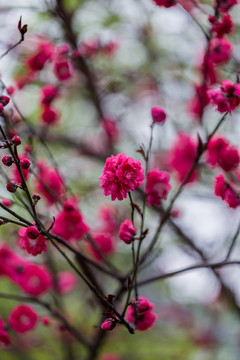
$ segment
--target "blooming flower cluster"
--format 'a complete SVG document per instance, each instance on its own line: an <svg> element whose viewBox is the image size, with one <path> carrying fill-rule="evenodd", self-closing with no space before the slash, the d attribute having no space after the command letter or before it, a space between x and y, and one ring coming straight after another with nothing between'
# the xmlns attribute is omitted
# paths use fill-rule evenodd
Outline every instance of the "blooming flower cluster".
<svg viewBox="0 0 240 360"><path fill-rule="evenodd" d="M210 85L213 85L219 82L220 72L219 67L230 60L232 54L233 46L224 36L232 33L234 25L231 16L227 13L229 9L237 3L237 0L220 0L216 5L218 10L217 12L217 16L209 15L208 19L211 25L212 36L207 49L203 57L202 63L199 69L202 79L202 83L194 84L195 94L189 105L189 109L192 114L200 120L201 120L204 112L204 109L210 100L213 105L217 105L217 103L223 102L219 95L216 99L217 94L211 93L213 94L209 97L207 93ZM224 104L224 109L220 112L230 111L229 109L225 110L227 104ZM214 94L215 100L212 99Z"/></svg>
<svg viewBox="0 0 240 360"><path fill-rule="evenodd" d="M26 65L32 72L41 71L45 65L47 61L49 61L52 57L54 53L54 47L52 43L46 40L40 40L38 44L38 46L35 52L29 56L26 60Z"/></svg>
<svg viewBox="0 0 240 360"><path fill-rule="evenodd" d="M58 47L56 47L53 43L46 39L36 37L38 38L34 38L34 43L35 48L34 52L25 59L25 68L23 74L16 78L16 83L18 88L21 89L28 84L38 79L40 72L45 68L47 64L52 64L53 70L57 81L61 82L66 81L72 78L74 72L73 68L73 64L69 56L70 48L68 44L64 44ZM40 111L40 119L43 125L55 125L59 122L60 115L59 111L52 105L53 102L60 94L58 85L50 84L46 84L41 88Z"/></svg>
<svg viewBox="0 0 240 360"><path fill-rule="evenodd" d="M128 321L132 323L136 323L136 329L140 331L145 331L152 327L157 319L157 315L151 311L154 309L154 304L150 303L148 299L144 297L141 297L137 300L133 299L130 306L128 307L126 317Z"/></svg>
<svg viewBox="0 0 240 360"><path fill-rule="evenodd" d="M23 228L19 230L19 237L20 235L19 243L20 247L25 250L30 254L34 256L35 256L42 253L42 252L46 252L47 248L46 245L46 238L38 232L38 233L36 237L32 237L29 231L30 226L29 228Z"/></svg>
<svg viewBox="0 0 240 360"><path fill-rule="evenodd" d="M227 39L223 38L214 38L210 41L209 50L209 60L213 65L226 63L231 57L232 53L232 45Z"/></svg>
<svg viewBox="0 0 240 360"><path fill-rule="evenodd" d="M211 30L217 34L215 35L219 38L223 37L226 34L230 34L233 30L233 22L231 16L228 14L222 14L222 16L221 20L219 20L214 16L209 16L209 20L212 25Z"/></svg>
<svg viewBox="0 0 240 360"><path fill-rule="evenodd" d="M169 153L167 159L167 164L172 171L176 173L177 178L181 183L185 178L192 166L195 160L197 153L197 145L196 141L192 139L190 135L185 133L178 133L177 137L174 143L172 148ZM188 182L192 182L197 180L198 176L197 170L195 170L189 178Z"/></svg>
<svg viewBox="0 0 240 360"><path fill-rule="evenodd" d="M125 242L126 244L130 244L131 243L133 239L136 234L136 229L133 225L132 221L128 219L127 219L121 224L119 232L119 238Z"/></svg>
<svg viewBox="0 0 240 360"><path fill-rule="evenodd" d="M237 192L235 185L231 183L227 182L222 174L221 174L216 177L215 178L215 195L221 197L223 201L224 201L228 204L230 208L235 208L239 206L240 206L240 196L239 192Z"/></svg>
<svg viewBox="0 0 240 360"><path fill-rule="evenodd" d="M170 176L168 172L164 171L160 171L156 168L154 168L154 169L148 172L147 180L146 184L147 204L149 206L153 205L157 206L161 204L161 200L166 199L167 195L171 188L171 185L169 184Z"/></svg>
<svg viewBox="0 0 240 360"><path fill-rule="evenodd" d="M234 170L238 167L240 160L240 156L238 151L235 147L230 145L228 141L225 138L221 137L214 137L209 141L207 151L207 162L213 166L219 165L224 171L229 172Z"/></svg>
<svg viewBox="0 0 240 360"><path fill-rule="evenodd" d="M56 216L55 221L53 228L53 232L57 235L61 236L64 240L80 240L89 230L89 226L85 222L83 216L79 211L78 206L76 199L72 198L65 202L63 206L63 210Z"/></svg>
<svg viewBox="0 0 240 360"><path fill-rule="evenodd" d="M128 157L123 153L118 154L118 155L107 158L106 163L104 167L102 175L99 179L101 182L100 186L104 191L105 196L111 195L111 199L114 200L117 198L118 200L122 200L127 197L127 194L130 190L133 191L142 185L144 181L144 171L141 166L141 162L133 160L131 157Z"/></svg>
<svg viewBox="0 0 240 360"><path fill-rule="evenodd" d="M24 73L16 78L16 83L18 88L21 89L26 85L36 79L39 74L39 72L43 70L48 63L53 63L53 70L57 80L61 81L65 81L69 79L73 76L73 65L68 55L70 49L68 45L64 44L56 48L53 43L46 39L38 37L29 41L34 41L35 49L25 60L25 69Z"/></svg>
<svg viewBox="0 0 240 360"><path fill-rule="evenodd" d="M225 79L227 80L222 81L222 85L219 90L212 89L208 90L207 94L212 105L217 106L217 110L222 113L226 112L230 112L239 106L240 100L240 84L234 84L229 80Z"/></svg>

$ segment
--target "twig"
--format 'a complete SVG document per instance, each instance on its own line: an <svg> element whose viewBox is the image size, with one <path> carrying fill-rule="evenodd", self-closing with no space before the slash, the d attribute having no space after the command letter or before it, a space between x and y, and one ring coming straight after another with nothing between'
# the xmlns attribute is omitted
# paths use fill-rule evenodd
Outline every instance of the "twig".
<svg viewBox="0 0 240 360"><path fill-rule="evenodd" d="M122 323L128 330L130 334L134 334L134 330L130 325L124 318L115 308L111 303L106 300L106 299L87 278L83 275L72 261L56 243L52 240L51 241L52 243L57 249L69 264L81 278L89 288L101 302L104 305L110 309L119 319L120 323Z"/></svg>
<svg viewBox="0 0 240 360"><path fill-rule="evenodd" d="M225 261L214 263L207 263L199 264L183 268L183 269L178 270L164 274L155 276L152 277L138 282L138 286L142 286L158 280L160 280L175 276L188 271L203 268L209 268L213 269L230 265L240 265L240 260L232 261L228 261L230 262L223 260Z"/></svg>
<svg viewBox="0 0 240 360"><path fill-rule="evenodd" d="M237 228L236 232L231 242L231 244L229 248L228 252L226 256L225 261L227 261L230 257L236 243L240 230L240 221L239 224Z"/></svg>
<svg viewBox="0 0 240 360"><path fill-rule="evenodd" d="M0 54L0 59L1 59L5 56L12 50L15 48L24 41L24 36L27 31L27 25L22 26L21 23L21 16L20 19L18 23L18 29L21 35L21 36L20 40L9 48L1 55Z"/></svg>

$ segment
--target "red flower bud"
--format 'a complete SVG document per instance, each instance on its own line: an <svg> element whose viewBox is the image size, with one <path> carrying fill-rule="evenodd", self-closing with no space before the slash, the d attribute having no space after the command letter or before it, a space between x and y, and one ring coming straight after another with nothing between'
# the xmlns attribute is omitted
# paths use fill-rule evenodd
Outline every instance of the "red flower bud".
<svg viewBox="0 0 240 360"><path fill-rule="evenodd" d="M34 193L32 196L32 200L33 198L35 205L41 198L41 197L38 193Z"/></svg>
<svg viewBox="0 0 240 360"><path fill-rule="evenodd" d="M20 160L20 165L22 169L26 170L30 167L31 163L27 158L24 158Z"/></svg>
<svg viewBox="0 0 240 360"><path fill-rule="evenodd" d="M6 187L8 191L13 193L16 192L18 186L17 185L14 181L10 181L7 185Z"/></svg>
<svg viewBox="0 0 240 360"><path fill-rule="evenodd" d="M41 321L43 325L48 326L51 324L51 319L49 317L45 316L43 317L42 317Z"/></svg>
<svg viewBox="0 0 240 360"><path fill-rule="evenodd" d="M154 123L160 123L158 124L164 123L166 118L166 114L164 110L160 107L155 107L151 109L151 113L152 117Z"/></svg>
<svg viewBox="0 0 240 360"><path fill-rule="evenodd" d="M101 325L101 329L106 331L113 330L115 328L116 324L116 320L112 318L109 318L105 320Z"/></svg>
<svg viewBox="0 0 240 360"><path fill-rule="evenodd" d="M4 106L5 106L9 103L10 99L8 96L3 95L1 96L0 97L0 103Z"/></svg>
<svg viewBox="0 0 240 360"><path fill-rule="evenodd" d="M2 162L5 166L9 166L8 167L12 165L14 161L11 155L6 155L2 158Z"/></svg>
<svg viewBox="0 0 240 360"><path fill-rule="evenodd" d="M39 235L40 234L38 230L35 226L29 226L26 231L26 235L31 239L36 239Z"/></svg>
<svg viewBox="0 0 240 360"><path fill-rule="evenodd" d="M12 205L12 201L9 199L2 199L2 204L8 207L10 207Z"/></svg>
<svg viewBox="0 0 240 360"><path fill-rule="evenodd" d="M6 90L7 90L8 94L11 95L14 93L15 89L13 86L9 86Z"/></svg>
<svg viewBox="0 0 240 360"><path fill-rule="evenodd" d="M20 137L16 136L15 135L12 139L13 144L16 146L20 145L21 144L21 140Z"/></svg>

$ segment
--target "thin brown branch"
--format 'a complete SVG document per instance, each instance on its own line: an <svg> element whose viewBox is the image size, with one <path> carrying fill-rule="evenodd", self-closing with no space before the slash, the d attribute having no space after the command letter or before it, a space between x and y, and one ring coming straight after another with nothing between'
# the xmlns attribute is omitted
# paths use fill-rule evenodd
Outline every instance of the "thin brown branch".
<svg viewBox="0 0 240 360"><path fill-rule="evenodd" d="M140 286L148 284L158 280L161 280L178 275L184 272L186 272L197 269L205 268L209 268L214 269L231 265L240 265L240 260L232 261L225 261L225 260L220 262L214 263L204 263L191 266L178 270L174 271L164 274L154 276L144 280L140 280L142 281L138 282L138 286Z"/></svg>

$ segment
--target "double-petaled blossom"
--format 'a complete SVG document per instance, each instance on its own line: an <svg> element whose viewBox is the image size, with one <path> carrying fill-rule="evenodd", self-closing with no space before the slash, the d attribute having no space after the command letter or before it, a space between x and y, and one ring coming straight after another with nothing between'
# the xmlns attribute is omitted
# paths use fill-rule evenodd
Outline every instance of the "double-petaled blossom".
<svg viewBox="0 0 240 360"><path fill-rule="evenodd" d="M132 323L136 323L136 329L140 331L145 331L152 327L157 319L157 315L151 311L154 309L154 304L150 303L148 299L144 297L141 297L137 300L133 299L130 306L129 305L127 311L126 316L127 320Z"/></svg>
<svg viewBox="0 0 240 360"><path fill-rule="evenodd" d="M121 224L119 232L119 238L125 242L126 244L130 244L131 243L133 239L136 234L136 229L133 224L131 220L127 219Z"/></svg>
<svg viewBox="0 0 240 360"><path fill-rule="evenodd" d="M42 70L44 66L47 61L51 60L52 57L54 53L54 48L53 44L45 40L39 42L36 52L29 56L26 60L26 64L30 69L33 72Z"/></svg>
<svg viewBox="0 0 240 360"><path fill-rule="evenodd" d="M58 80L63 81L70 79L73 75L73 66L70 60L66 58L61 57L57 57L57 58L54 64L54 72Z"/></svg>
<svg viewBox="0 0 240 360"><path fill-rule="evenodd" d="M32 307L25 305L19 305L13 309L10 315L9 320L10 325L13 330L18 333L24 333L28 331L32 330L36 327L38 318L38 316L34 309Z"/></svg>
<svg viewBox="0 0 240 360"><path fill-rule="evenodd" d="M58 123L60 116L59 112L51 105L48 104L43 106L41 112L41 120L43 124L50 125L55 125Z"/></svg>
<svg viewBox="0 0 240 360"><path fill-rule="evenodd" d="M23 228L19 230L19 237L20 235L19 243L20 247L25 250L30 254L34 256L35 256L42 253L42 252L46 252L47 248L46 244L47 242L45 237L38 232L37 236L33 238L30 232L30 237L28 231L28 229Z"/></svg>
<svg viewBox="0 0 240 360"><path fill-rule="evenodd" d="M86 223L83 216L80 212L78 208L78 204L74 198L73 198L66 201L63 206L63 210L56 216L55 221L53 228L53 232L66 240L79 240L89 231L89 227Z"/></svg>
<svg viewBox="0 0 240 360"><path fill-rule="evenodd" d="M210 61L214 64L221 64L225 63L231 58L232 52L232 45L227 39L223 38L212 38L214 39L210 40L209 47L209 52L208 56L209 60Z"/></svg>
<svg viewBox="0 0 240 360"><path fill-rule="evenodd" d="M164 171L160 171L156 168L148 172L146 185L147 203L148 206L154 205L156 206L160 205L161 201L162 200L167 198L167 195L171 188L171 186L169 182L170 178L170 176L168 172Z"/></svg>
<svg viewBox="0 0 240 360"><path fill-rule="evenodd" d="M234 184L230 182L227 182L222 174L221 174L216 177L215 178L215 186L214 184L215 195L221 197L223 201L224 201L228 204L230 208L235 208L239 206L240 206L240 195L236 188Z"/></svg>
<svg viewBox="0 0 240 360"><path fill-rule="evenodd" d="M214 16L210 16L209 19L210 23L212 23L212 25L211 30L215 33L218 38L222 38L225 34L228 34L232 32L234 27L232 19L230 15L228 14L223 14L221 20L216 20L218 19Z"/></svg>
<svg viewBox="0 0 240 360"><path fill-rule="evenodd" d="M207 93L211 104L215 106L217 106L217 110L222 113L226 112L230 112L240 105L240 84L233 84L230 80L226 79L226 80L222 81L222 85L220 89L214 90L216 89L210 89Z"/></svg>
<svg viewBox="0 0 240 360"><path fill-rule="evenodd" d="M41 88L41 93L40 95L41 99L40 100L41 104L48 105L55 99L59 96L59 87L51 84L47 84Z"/></svg>
<svg viewBox="0 0 240 360"><path fill-rule="evenodd" d="M122 200L127 197L127 194L130 190L133 191L142 185L144 181L144 171L141 166L141 162L134 160L130 157L128 157L123 153L118 154L118 155L107 158L106 163L104 167L102 175L99 179L101 182L100 186L104 191L105 196L111 195L111 199L114 200L117 198L118 200Z"/></svg>
<svg viewBox="0 0 240 360"><path fill-rule="evenodd" d="M185 178L193 165L197 155L197 142L193 139L192 139L190 135L185 133L178 133L177 137L174 143L172 148L169 152L167 158L167 164L172 171L176 173L177 178L181 183ZM197 180L198 176L198 171L195 169L192 173L187 182L192 182Z"/></svg>
<svg viewBox="0 0 240 360"><path fill-rule="evenodd" d="M39 296L47 292L50 288L52 284L52 280L50 275L48 271L43 266L39 266L30 263L25 267L24 271L21 276L19 284L24 291L29 294L35 296Z"/></svg>
<svg viewBox="0 0 240 360"><path fill-rule="evenodd" d="M234 170L238 167L240 160L239 152L238 151L235 147L230 145L228 141L225 138L221 137L214 137L209 141L207 149L207 162L213 166L219 165L224 171L229 172Z"/></svg>

